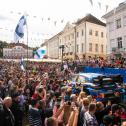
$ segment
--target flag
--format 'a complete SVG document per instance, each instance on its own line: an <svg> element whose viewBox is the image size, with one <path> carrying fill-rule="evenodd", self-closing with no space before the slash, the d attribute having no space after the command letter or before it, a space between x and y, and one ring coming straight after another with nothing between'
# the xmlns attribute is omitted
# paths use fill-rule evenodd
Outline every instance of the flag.
<svg viewBox="0 0 126 126"><path fill-rule="evenodd" d="M65 20L61 20L61 23L65 22L63 21Z"/></svg>
<svg viewBox="0 0 126 126"><path fill-rule="evenodd" d="M22 16L19 21L16 27L14 35L14 41L17 42L22 38L24 37L24 27L26 24L26 20L25 16Z"/></svg>
<svg viewBox="0 0 126 126"><path fill-rule="evenodd" d="M101 9L101 3L99 2L98 1L99 9Z"/></svg>
<svg viewBox="0 0 126 126"><path fill-rule="evenodd" d="M46 53L46 49L44 48L39 48L39 49L35 51L34 56L35 59L42 59Z"/></svg>
<svg viewBox="0 0 126 126"><path fill-rule="evenodd" d="M106 13L107 11L109 6L107 4L106 7Z"/></svg>
<svg viewBox="0 0 126 126"><path fill-rule="evenodd" d="M57 21L55 21L54 24L56 26Z"/></svg>
<svg viewBox="0 0 126 126"><path fill-rule="evenodd" d="M24 64L24 62L23 57L20 62L20 67L22 71L25 71Z"/></svg>
<svg viewBox="0 0 126 126"><path fill-rule="evenodd" d="M93 1L91 0L89 0L92 6L93 6Z"/></svg>

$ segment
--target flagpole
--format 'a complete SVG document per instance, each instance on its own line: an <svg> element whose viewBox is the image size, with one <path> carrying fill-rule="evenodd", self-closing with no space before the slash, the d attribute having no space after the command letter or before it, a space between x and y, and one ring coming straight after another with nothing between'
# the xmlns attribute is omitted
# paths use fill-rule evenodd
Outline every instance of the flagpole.
<svg viewBox="0 0 126 126"><path fill-rule="evenodd" d="M27 57L26 70L26 84L28 84L29 83L28 78L28 39L29 41L28 37L29 33L28 35L28 25L26 20L26 25L27 37Z"/></svg>

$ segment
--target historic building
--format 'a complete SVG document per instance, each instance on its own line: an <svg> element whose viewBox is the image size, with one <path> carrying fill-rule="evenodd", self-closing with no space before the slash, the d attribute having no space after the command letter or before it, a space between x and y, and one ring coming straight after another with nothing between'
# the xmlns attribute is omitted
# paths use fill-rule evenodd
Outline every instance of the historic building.
<svg viewBox="0 0 126 126"><path fill-rule="evenodd" d="M62 57L62 50L63 52L63 58L66 59L78 59L82 60L90 56L91 57L106 57L106 40L107 42L106 35L106 24L102 22L91 14L88 14L87 16L81 19L76 22L71 24L69 23L67 23L64 29L59 33L45 42L43 45L45 46L46 44L47 48L47 54L48 56L53 58L57 58L61 59ZM62 47L64 48L61 48Z"/></svg>
<svg viewBox="0 0 126 126"><path fill-rule="evenodd" d="M33 58L33 50L31 48L27 47L28 46L21 43L10 43L8 47L9 48L3 48L3 58L10 59L15 59L28 58L26 57L30 58Z"/></svg>
<svg viewBox="0 0 126 126"><path fill-rule="evenodd" d="M113 56L111 57L119 56L126 57L126 3L124 2L122 3L120 3L118 7L114 8L114 9L103 16L104 19L106 19L107 31L107 52L108 56Z"/></svg>

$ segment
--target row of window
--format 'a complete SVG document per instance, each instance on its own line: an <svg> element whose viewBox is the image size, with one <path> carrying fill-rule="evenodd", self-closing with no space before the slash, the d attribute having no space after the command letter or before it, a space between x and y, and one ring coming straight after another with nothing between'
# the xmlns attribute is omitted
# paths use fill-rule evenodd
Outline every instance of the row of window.
<svg viewBox="0 0 126 126"><path fill-rule="evenodd" d="M112 39L111 38L110 43L112 50L115 48L121 49L122 48L123 48L123 44L124 46L126 45L122 43L124 43L125 42L126 44L126 36L124 36L124 41L122 41L122 37L119 37L115 39L117 40Z"/></svg>
<svg viewBox="0 0 126 126"><path fill-rule="evenodd" d="M70 34L72 35L68 35L64 37L64 41L66 42L67 40L74 39L74 33ZM61 44L61 40L60 38L60 42Z"/></svg>
<svg viewBox="0 0 126 126"><path fill-rule="evenodd" d="M104 45L103 44L99 46L98 44L95 44L95 52L99 52L99 48L102 54L104 51ZM91 43L89 43L89 51L92 52L93 50L93 44ZM81 52L84 52L84 44L82 42L81 47ZM76 47L77 51L78 53L79 51L79 47L78 43Z"/></svg>
<svg viewBox="0 0 126 126"><path fill-rule="evenodd" d="M89 31L89 35L93 35L93 30L91 28ZM95 36L99 36L99 32L97 31L95 31ZM104 33L102 31L101 33L101 38L105 37L104 36ZM81 32L82 37L84 34L83 29ZM77 32L76 36L79 37L79 32Z"/></svg>
<svg viewBox="0 0 126 126"><path fill-rule="evenodd" d="M93 32L91 28L89 31L89 35L93 35ZM97 31L95 31L95 36L99 36L99 32ZM100 36L101 36L102 39L104 37L104 33L102 31Z"/></svg>
<svg viewBox="0 0 126 126"><path fill-rule="evenodd" d="M99 52L99 48L101 48L101 53L105 52L104 51L104 46L103 45L99 46L97 45L99 44L95 44L95 52ZM92 43L89 43L89 51L91 52L93 49Z"/></svg>
<svg viewBox="0 0 126 126"><path fill-rule="evenodd" d="M66 41L72 39L70 38L74 39L74 34L70 34L72 35L69 35L65 37L64 38L65 43ZM89 31L89 35L93 35L93 30L91 28ZM104 36L104 33L102 31L100 34L101 38L105 37ZM95 36L99 36L99 32L97 31L95 31ZM81 36L84 36L84 33L83 28L81 31ZM77 39L78 38L80 34L79 35L80 32L77 32L76 35ZM60 41L61 43L61 38Z"/></svg>
<svg viewBox="0 0 126 126"><path fill-rule="evenodd" d="M115 21L115 28L118 29L122 27L122 26L126 26L126 16L124 16L122 20L121 18L119 18L116 20ZM114 22L110 22L109 25L109 31L113 31L114 29ZM122 25L122 21L123 19L123 24Z"/></svg>

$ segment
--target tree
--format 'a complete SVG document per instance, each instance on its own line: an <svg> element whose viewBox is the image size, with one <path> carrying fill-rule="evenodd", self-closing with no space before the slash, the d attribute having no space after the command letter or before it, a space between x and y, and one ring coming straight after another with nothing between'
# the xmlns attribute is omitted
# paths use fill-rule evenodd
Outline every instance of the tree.
<svg viewBox="0 0 126 126"><path fill-rule="evenodd" d="M9 47L8 46L9 44L8 43L4 41L0 41L0 57L3 57L3 48Z"/></svg>

